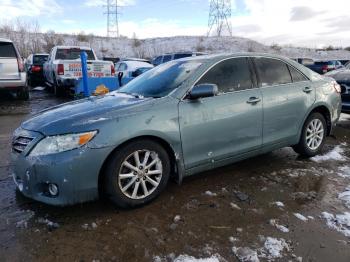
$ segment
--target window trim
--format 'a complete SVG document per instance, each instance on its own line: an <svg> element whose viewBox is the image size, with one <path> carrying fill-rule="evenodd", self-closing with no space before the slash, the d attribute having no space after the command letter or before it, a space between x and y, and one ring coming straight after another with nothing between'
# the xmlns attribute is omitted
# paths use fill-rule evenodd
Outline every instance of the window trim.
<svg viewBox="0 0 350 262"><path fill-rule="evenodd" d="M231 59L240 58L246 58L247 60L250 73L253 86L253 88L242 90L233 91L220 94L216 95L219 96L230 94L247 91L248 90L252 90L259 89L259 87L256 82L255 80L254 82L255 76L254 78L255 73L250 62L250 60L251 56L235 56L233 57L229 57L216 62L212 65L203 73L196 79L189 89L188 89L180 100L181 101L189 100L188 95L190 92L194 87L199 80L214 67L220 63Z"/></svg>

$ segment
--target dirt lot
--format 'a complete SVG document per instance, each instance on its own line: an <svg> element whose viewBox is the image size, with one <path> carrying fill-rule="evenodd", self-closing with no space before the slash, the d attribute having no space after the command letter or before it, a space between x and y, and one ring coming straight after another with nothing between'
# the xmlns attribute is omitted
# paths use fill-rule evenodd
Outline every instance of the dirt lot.
<svg viewBox="0 0 350 262"><path fill-rule="evenodd" d="M8 97L0 100L0 261L185 261L198 261L193 258L206 258L199 261L281 261L350 261L350 149L350 116L343 115L334 137L328 139L323 156L308 160L299 158L289 147L232 165L185 179L181 186L171 182L165 191L156 201L142 208L131 210L121 210L102 200L96 202L64 208L50 207L25 198L16 192L11 177L10 149L11 133L26 118L47 107L64 102L64 99L57 99L43 91L33 91L31 102L20 102Z"/></svg>

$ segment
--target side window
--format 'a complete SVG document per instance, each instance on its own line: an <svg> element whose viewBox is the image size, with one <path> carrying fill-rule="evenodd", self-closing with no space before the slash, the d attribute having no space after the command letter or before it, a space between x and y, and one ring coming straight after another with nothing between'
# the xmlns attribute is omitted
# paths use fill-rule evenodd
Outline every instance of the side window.
<svg viewBox="0 0 350 262"><path fill-rule="evenodd" d="M165 55L163 58L163 63L165 63L171 60L172 56L173 55Z"/></svg>
<svg viewBox="0 0 350 262"><path fill-rule="evenodd" d="M201 84L208 83L217 85L220 93L224 93L238 91L253 88L253 83L251 77L251 73L249 65L247 58L233 58L221 62L208 71L196 84Z"/></svg>
<svg viewBox="0 0 350 262"><path fill-rule="evenodd" d="M297 82L308 81L307 77L306 77L300 72L298 70L291 66L288 66L292 77L293 82Z"/></svg>
<svg viewBox="0 0 350 262"><path fill-rule="evenodd" d="M156 65L157 65L161 64L162 60L162 56L160 56L156 58L153 63Z"/></svg>
<svg viewBox="0 0 350 262"><path fill-rule="evenodd" d="M121 63L117 71L123 71L127 70L127 67L125 63Z"/></svg>
<svg viewBox="0 0 350 262"><path fill-rule="evenodd" d="M292 82L291 75L289 72L287 64L281 61L276 59L264 58L255 58L255 62L258 73L259 74L260 84L262 87L267 86L276 85L287 84Z"/></svg>

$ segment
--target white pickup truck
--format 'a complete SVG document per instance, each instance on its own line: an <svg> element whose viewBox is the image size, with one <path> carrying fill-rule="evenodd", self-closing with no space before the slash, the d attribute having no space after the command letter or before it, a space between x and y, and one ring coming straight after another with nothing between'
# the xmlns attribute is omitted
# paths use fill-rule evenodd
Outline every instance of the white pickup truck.
<svg viewBox="0 0 350 262"><path fill-rule="evenodd" d="M87 55L87 64L89 77L94 77L98 78L105 77L115 77L115 69L113 63L109 61L102 61L97 59L93 50L88 47L66 46L56 46L51 51L48 60L44 65L44 73L45 81L54 91L56 95L62 94L75 85L77 81L82 77L82 70L80 58L80 52L85 51Z"/></svg>

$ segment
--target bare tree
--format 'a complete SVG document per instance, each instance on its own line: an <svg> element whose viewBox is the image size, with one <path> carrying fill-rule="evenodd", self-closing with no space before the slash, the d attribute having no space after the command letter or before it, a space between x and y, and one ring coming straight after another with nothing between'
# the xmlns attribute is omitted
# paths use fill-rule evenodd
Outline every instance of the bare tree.
<svg viewBox="0 0 350 262"><path fill-rule="evenodd" d="M57 34L53 31L52 30L43 34L44 45L43 47L46 52L50 52L51 49L55 46L59 45L63 45L64 44L64 40L62 36Z"/></svg>

